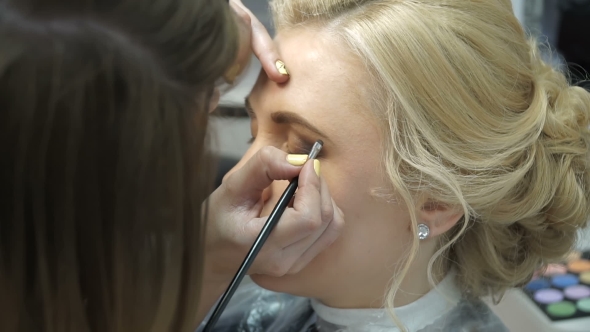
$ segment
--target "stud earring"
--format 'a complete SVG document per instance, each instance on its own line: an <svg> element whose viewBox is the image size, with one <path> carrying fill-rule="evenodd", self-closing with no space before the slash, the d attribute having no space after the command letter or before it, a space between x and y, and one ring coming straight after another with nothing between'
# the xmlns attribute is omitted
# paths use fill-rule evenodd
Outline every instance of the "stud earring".
<svg viewBox="0 0 590 332"><path fill-rule="evenodd" d="M277 60L275 64L276 67L280 74L281 74L284 76L289 76L289 71L288 71L284 62L280 60Z"/></svg>
<svg viewBox="0 0 590 332"><path fill-rule="evenodd" d="M429 235L430 231L428 226L425 224L419 224L418 227L418 233L417 231L418 237L421 241L422 240L426 239Z"/></svg>

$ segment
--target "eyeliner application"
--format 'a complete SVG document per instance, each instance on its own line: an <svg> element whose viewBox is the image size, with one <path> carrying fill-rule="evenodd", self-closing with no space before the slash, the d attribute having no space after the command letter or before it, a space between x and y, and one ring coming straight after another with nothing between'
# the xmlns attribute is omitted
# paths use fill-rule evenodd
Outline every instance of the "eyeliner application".
<svg viewBox="0 0 590 332"><path fill-rule="evenodd" d="M279 199L269 216L261 231L252 246L230 284L220 299L212 314L204 328L203 332L211 332L239 285L267 239L288 206L294 195L298 186L298 177L295 177L290 183ZM312 148L308 156L308 161L316 158L323 146L323 142L319 139Z"/></svg>

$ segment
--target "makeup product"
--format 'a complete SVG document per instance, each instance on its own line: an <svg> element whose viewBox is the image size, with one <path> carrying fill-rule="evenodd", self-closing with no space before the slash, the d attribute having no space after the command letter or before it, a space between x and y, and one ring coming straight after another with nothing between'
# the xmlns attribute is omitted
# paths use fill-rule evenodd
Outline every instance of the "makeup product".
<svg viewBox="0 0 590 332"><path fill-rule="evenodd" d="M266 222L240 267L226 290L220 299L218 303L204 328L203 332L208 332L212 331L217 321L220 317L245 275L273 229L279 221L281 217L291 201L298 187L298 177L296 177L289 184L270 214ZM312 148L307 160L311 160L316 158L323 146L323 142L319 139Z"/></svg>
<svg viewBox="0 0 590 332"><path fill-rule="evenodd" d="M524 287L524 293L549 320L556 323L563 322L571 320L590 319L590 251L585 252L576 252L569 255L564 262L557 264L551 264L545 269L536 273L532 280Z"/></svg>

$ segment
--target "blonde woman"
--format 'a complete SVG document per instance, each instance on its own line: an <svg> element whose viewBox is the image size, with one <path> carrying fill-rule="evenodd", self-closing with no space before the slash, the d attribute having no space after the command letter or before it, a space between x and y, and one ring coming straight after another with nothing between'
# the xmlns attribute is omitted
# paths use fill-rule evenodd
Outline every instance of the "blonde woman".
<svg viewBox="0 0 590 332"><path fill-rule="evenodd" d="M540 60L538 46L528 40L512 11L510 0L274 0L271 4L278 33L276 39L292 77L287 84L276 84L262 74L248 99L253 142L244 162L264 145L274 145L292 153L305 153L315 139L323 139L322 176L344 214L346 223L341 238L303 269L293 268L287 276L252 276L255 283L269 290L310 298L314 314L284 309L285 316L297 320L274 319L274 328L272 315L280 306L256 306L277 299L260 293L248 302L255 308L241 317L243 331L257 324L271 331L301 331L314 322L319 331L412 331L505 330L502 324L478 298L486 296L500 297L505 290L525 284L536 270L566 254L589 216L590 182L588 163L590 93L569 85L565 75ZM286 184L277 182L265 190L265 212L272 208Z"/></svg>

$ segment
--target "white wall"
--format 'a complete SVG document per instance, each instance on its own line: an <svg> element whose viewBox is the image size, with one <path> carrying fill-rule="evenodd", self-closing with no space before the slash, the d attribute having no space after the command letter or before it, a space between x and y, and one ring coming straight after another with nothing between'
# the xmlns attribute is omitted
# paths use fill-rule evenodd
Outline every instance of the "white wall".
<svg viewBox="0 0 590 332"><path fill-rule="evenodd" d="M527 29L527 31L534 35L544 34L542 30L543 30L544 9L547 3L550 3L554 1L560 1L558 0L511 0L513 7L515 15L519 20L523 26Z"/></svg>
<svg viewBox="0 0 590 332"><path fill-rule="evenodd" d="M524 21L524 17L525 5L526 0L512 0L512 3L515 15L518 18L521 23L522 25Z"/></svg>

